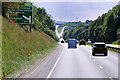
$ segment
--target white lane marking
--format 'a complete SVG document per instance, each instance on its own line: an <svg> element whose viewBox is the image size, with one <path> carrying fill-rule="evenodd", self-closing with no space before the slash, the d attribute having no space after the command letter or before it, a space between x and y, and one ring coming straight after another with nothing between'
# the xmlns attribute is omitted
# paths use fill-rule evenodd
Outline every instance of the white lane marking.
<svg viewBox="0 0 120 80"><path fill-rule="evenodd" d="M98 67L102 69L104 67L100 66Z"/></svg>
<svg viewBox="0 0 120 80"><path fill-rule="evenodd" d="M39 65L32 73L31 71L31 75L41 66Z"/></svg>
<svg viewBox="0 0 120 80"><path fill-rule="evenodd" d="M62 52L59 57L55 63L53 67L49 73L47 77L47 79L50 78L50 77L54 70L61 57L63 53L63 49Z"/></svg>
<svg viewBox="0 0 120 80"><path fill-rule="evenodd" d="M37 68L36 68L29 74L24 75L27 76L25 77L32 75L40 66L41 65L37 66ZM22 78L24 78L23 76ZM28 71L27 70L27 72L28 72Z"/></svg>
<svg viewBox="0 0 120 80"><path fill-rule="evenodd" d="M96 62L95 58L93 61Z"/></svg>
<svg viewBox="0 0 120 80"><path fill-rule="evenodd" d="M29 74L28 74L24 76L29 76L33 74L40 66L39 64L37 67L38 68L36 68ZM28 72L28 71L27 70L27 72Z"/></svg>
<svg viewBox="0 0 120 80"><path fill-rule="evenodd" d="M41 66L39 65L35 70L31 72L31 75Z"/></svg>
<svg viewBox="0 0 120 80"><path fill-rule="evenodd" d="M111 77L108 78L111 80L113 80L113 78Z"/></svg>

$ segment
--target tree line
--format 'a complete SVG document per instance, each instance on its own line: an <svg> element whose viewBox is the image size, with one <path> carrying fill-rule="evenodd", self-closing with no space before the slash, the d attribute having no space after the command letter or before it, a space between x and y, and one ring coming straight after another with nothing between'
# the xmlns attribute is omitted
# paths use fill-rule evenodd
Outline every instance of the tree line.
<svg viewBox="0 0 120 80"><path fill-rule="evenodd" d="M90 24L88 25L87 25L83 23L79 24L80 25L75 25L68 23L69 24L68 27L65 28L63 36L63 37L66 41L67 39L72 37L77 39L78 40L83 39L87 40L88 39L92 39L93 42L98 41L103 41L107 43L111 43L116 41L118 44L120 41L120 5L117 5L115 6L110 10L106 13L105 13L101 16L100 16Z"/></svg>
<svg viewBox="0 0 120 80"><path fill-rule="evenodd" d="M1 11L2 16L6 18L7 19L10 17L8 16L9 14L10 9L12 8L16 9L21 5L25 5L34 7L33 8L33 24L32 28L38 31L42 31L47 32L45 31L49 32L47 34L51 37L56 40L58 40L58 39L55 34L55 25L54 27L55 22L50 14L48 14L44 8L42 8L38 7L38 8L30 2L24 2L20 1L22 2L2 2L2 13Z"/></svg>

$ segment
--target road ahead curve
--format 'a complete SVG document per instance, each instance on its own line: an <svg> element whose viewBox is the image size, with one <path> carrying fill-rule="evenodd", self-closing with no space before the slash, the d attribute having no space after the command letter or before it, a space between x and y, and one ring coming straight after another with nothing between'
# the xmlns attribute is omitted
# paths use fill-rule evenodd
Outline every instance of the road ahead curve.
<svg viewBox="0 0 120 80"><path fill-rule="evenodd" d="M77 46L77 48L68 49L67 43L66 43L61 44L60 42L60 44L56 50L55 50L42 61L41 61L34 66L29 70L22 75L21 78L118 78L118 54L114 52L107 52L110 54L106 57L93 57L91 54L91 47L89 46Z"/></svg>

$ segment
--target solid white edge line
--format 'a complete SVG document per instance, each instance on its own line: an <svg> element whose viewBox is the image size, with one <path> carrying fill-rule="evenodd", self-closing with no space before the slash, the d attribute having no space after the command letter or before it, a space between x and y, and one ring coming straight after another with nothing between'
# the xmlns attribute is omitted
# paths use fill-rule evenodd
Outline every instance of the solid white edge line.
<svg viewBox="0 0 120 80"><path fill-rule="evenodd" d="M63 53L63 50L59 57L55 63L53 67L49 73L47 77L47 79L50 78L50 77L54 70L61 57Z"/></svg>
<svg viewBox="0 0 120 80"><path fill-rule="evenodd" d="M26 77L31 75L41 66L39 65L29 74L27 74L23 77L22 77L23 79L26 75ZM27 72L28 72L28 71L27 70Z"/></svg>
<svg viewBox="0 0 120 80"><path fill-rule="evenodd" d="M111 77L108 78L111 80L113 80L113 78Z"/></svg>
<svg viewBox="0 0 120 80"><path fill-rule="evenodd" d="M93 61L96 62L95 58Z"/></svg>

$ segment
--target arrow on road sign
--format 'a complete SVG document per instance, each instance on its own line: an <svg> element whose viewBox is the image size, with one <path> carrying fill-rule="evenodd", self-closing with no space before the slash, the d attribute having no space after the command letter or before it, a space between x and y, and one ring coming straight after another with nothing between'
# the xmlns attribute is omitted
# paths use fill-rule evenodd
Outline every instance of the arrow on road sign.
<svg viewBox="0 0 120 80"><path fill-rule="evenodd" d="M30 24L31 22L31 16L29 16L29 18L23 15L23 18L27 19L27 21L28 19Z"/></svg>

